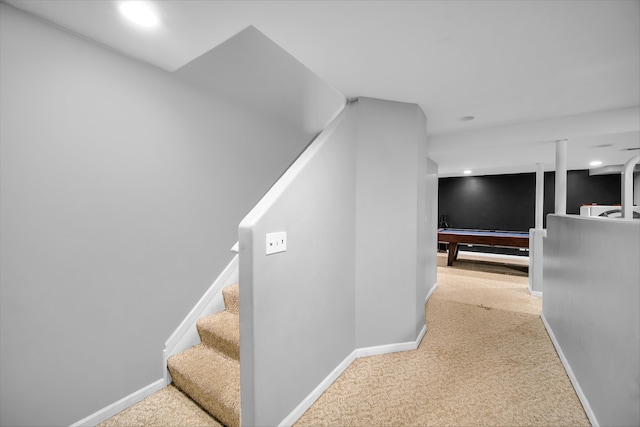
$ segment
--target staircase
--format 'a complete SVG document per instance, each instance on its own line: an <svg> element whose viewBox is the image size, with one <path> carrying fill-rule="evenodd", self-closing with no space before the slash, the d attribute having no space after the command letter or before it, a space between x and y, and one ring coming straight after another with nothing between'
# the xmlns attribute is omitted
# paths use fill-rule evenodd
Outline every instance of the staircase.
<svg viewBox="0 0 640 427"><path fill-rule="evenodd" d="M201 343L194 346L168 359L167 365L175 386L181 390L213 416L228 427L240 427L240 393L239 308L239 285L235 284L222 290L226 310L199 319L196 324Z"/></svg>

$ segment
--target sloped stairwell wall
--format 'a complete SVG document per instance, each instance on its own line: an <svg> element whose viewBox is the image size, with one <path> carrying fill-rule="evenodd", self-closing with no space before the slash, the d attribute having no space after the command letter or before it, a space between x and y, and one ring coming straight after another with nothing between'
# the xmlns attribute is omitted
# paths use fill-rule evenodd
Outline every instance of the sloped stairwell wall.
<svg viewBox="0 0 640 427"><path fill-rule="evenodd" d="M344 98L254 29L222 46L217 62L228 66L269 61L268 67L257 66L233 80L212 82L227 89L244 88L248 77L274 89L270 92L238 91L238 100L179 73L170 73L132 59L43 22L9 6L0 3L0 210L0 425L25 426L71 425L162 379L162 348L166 339L234 256L228 250L237 239L237 225L344 102ZM306 106L285 90L291 74L298 75L296 93L312 92L313 106ZM271 114L251 96L277 104L279 115ZM296 120L285 120L287 107Z"/></svg>
<svg viewBox="0 0 640 427"><path fill-rule="evenodd" d="M260 426L288 424L294 421L296 412L320 384L355 357L364 348L374 354L409 343L415 346L424 332L424 300L435 286L435 260L435 237L427 229L436 227L431 207L438 191L427 181L426 120L418 105L364 98L357 102L349 104L343 112L311 145L242 222L239 228L240 255L241 377L242 425ZM266 233L287 232L286 252L265 255Z"/></svg>

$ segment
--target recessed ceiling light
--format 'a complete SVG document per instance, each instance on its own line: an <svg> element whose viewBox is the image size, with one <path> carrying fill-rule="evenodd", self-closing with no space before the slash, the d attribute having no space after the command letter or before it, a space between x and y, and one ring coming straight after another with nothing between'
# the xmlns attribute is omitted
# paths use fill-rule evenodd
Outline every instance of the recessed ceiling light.
<svg viewBox="0 0 640 427"><path fill-rule="evenodd" d="M602 161L601 161L595 160L597 161L592 161L590 162L590 166L598 166L602 165Z"/></svg>
<svg viewBox="0 0 640 427"><path fill-rule="evenodd" d="M475 117L473 116L465 116L460 118L461 121L470 121L475 119Z"/></svg>
<svg viewBox="0 0 640 427"><path fill-rule="evenodd" d="M123 15L136 24L147 27L153 27L159 23L158 17L147 2L139 1L128 1L120 4L120 10Z"/></svg>
<svg viewBox="0 0 640 427"><path fill-rule="evenodd" d="M472 171L470 170L464 170L463 173L467 175L472 173Z"/></svg>

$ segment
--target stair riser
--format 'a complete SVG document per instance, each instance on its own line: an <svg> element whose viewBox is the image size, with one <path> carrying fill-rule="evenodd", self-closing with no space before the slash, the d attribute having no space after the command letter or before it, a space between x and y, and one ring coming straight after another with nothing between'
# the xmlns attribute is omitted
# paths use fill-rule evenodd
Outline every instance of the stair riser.
<svg viewBox="0 0 640 427"><path fill-rule="evenodd" d="M175 386L179 388L212 415L217 418L227 427L240 427L240 408L228 408L207 393L201 388L183 376L177 371L169 367L169 370Z"/></svg>
<svg viewBox="0 0 640 427"><path fill-rule="evenodd" d="M239 312L239 294L237 285L233 285L225 288L222 290L225 306L228 311L238 314Z"/></svg>
<svg viewBox="0 0 640 427"><path fill-rule="evenodd" d="M240 355L239 342L234 342L228 341L216 335L203 331L199 330L200 336L201 341L206 345L217 350L231 358L239 361Z"/></svg>
<svg viewBox="0 0 640 427"><path fill-rule="evenodd" d="M222 289L226 310L200 318L195 322L201 343L167 359L167 367L175 385L214 417L228 427L239 427L240 423L239 332L239 288L237 284Z"/></svg>

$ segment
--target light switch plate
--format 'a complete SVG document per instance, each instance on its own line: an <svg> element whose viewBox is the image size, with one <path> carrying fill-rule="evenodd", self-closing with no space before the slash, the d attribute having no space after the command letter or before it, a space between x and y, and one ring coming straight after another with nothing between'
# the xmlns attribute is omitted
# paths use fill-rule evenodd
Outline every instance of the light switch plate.
<svg viewBox="0 0 640 427"><path fill-rule="evenodd" d="M266 233L266 254L268 255L283 252L287 250L286 232L277 232L273 233Z"/></svg>

